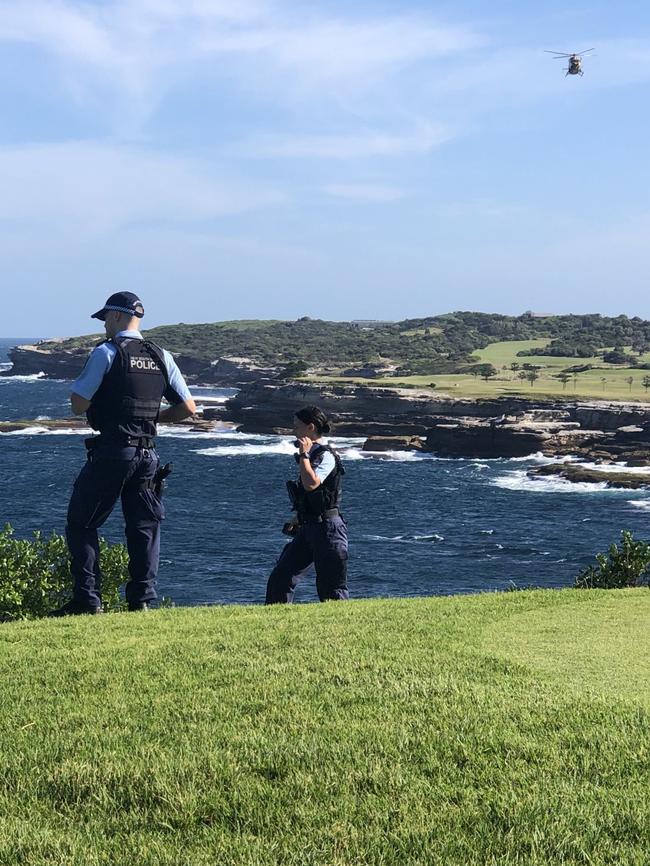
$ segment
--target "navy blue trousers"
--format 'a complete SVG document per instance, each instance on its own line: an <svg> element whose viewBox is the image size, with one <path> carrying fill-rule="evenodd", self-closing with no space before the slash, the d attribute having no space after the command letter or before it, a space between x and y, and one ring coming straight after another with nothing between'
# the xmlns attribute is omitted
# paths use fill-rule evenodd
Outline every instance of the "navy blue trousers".
<svg viewBox="0 0 650 866"><path fill-rule="evenodd" d="M268 580L266 595L266 604L289 603L293 601L294 591L298 583L313 563L316 573L316 586L320 601L348 599L347 576L348 544L346 523L341 517L334 517L319 523L310 523L300 526L298 534L285 546Z"/></svg>
<svg viewBox="0 0 650 866"><path fill-rule="evenodd" d="M97 528L102 526L120 498L125 521L130 578L126 585L126 600L131 605L156 599L155 583L158 570L160 546L160 521L165 517L162 503L152 490L142 486L153 477L159 465L159 459L155 450L131 447L126 448L107 445L94 449L75 482L67 513L66 537L71 557L71 571L74 583L73 599L83 606L97 607L101 606L101 577Z"/></svg>

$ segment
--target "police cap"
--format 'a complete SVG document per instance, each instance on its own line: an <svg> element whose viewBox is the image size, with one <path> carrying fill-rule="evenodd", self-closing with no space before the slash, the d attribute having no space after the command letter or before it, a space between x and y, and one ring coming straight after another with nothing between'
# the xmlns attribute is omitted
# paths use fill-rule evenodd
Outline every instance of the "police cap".
<svg viewBox="0 0 650 866"><path fill-rule="evenodd" d="M106 312L111 310L124 313L141 318L144 316L144 308L142 303L136 295L130 292L118 292L109 297L102 309L92 314L91 318L98 319L104 321Z"/></svg>

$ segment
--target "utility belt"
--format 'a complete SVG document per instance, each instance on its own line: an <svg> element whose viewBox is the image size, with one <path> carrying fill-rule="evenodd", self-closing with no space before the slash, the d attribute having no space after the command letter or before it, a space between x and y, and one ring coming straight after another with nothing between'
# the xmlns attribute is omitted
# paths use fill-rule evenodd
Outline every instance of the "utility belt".
<svg viewBox="0 0 650 866"><path fill-rule="evenodd" d="M286 486L292 508L296 512L299 525L318 523L322 523L324 520L339 517L340 513L337 507L324 510L319 513L312 513L305 510L305 501L303 496L301 496L301 488L297 482L290 480L286 482Z"/></svg>
<svg viewBox="0 0 650 866"><path fill-rule="evenodd" d="M338 508L326 509L322 514L315 515L298 513L297 518L300 525L308 524L321 523L328 519L339 517L340 513Z"/></svg>
<svg viewBox="0 0 650 866"><path fill-rule="evenodd" d="M92 460L92 454L101 445L108 445L118 447L133 447L152 450L155 446L155 440L150 437L122 437L103 440L101 436L95 436L83 440L88 453L88 457ZM153 491L158 498L162 497L163 492L167 485L166 480L173 470L173 463L167 463L159 467L152 477L143 481L139 485L140 489Z"/></svg>
<svg viewBox="0 0 650 866"><path fill-rule="evenodd" d="M84 442L87 452L91 452L101 446L111 446L119 448L132 447L147 449L151 450L155 448L155 439L151 437L134 437L126 436L110 437L110 438L100 435L85 439Z"/></svg>

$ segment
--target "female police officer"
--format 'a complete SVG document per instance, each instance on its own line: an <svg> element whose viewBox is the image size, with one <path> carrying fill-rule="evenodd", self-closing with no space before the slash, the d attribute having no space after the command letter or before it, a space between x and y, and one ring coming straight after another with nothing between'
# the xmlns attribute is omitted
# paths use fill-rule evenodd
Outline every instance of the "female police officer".
<svg viewBox="0 0 650 866"><path fill-rule="evenodd" d="M283 550L268 580L266 595L266 604L292 603L295 586L311 565L315 566L317 591L321 601L348 599L347 574L348 543L346 525L339 512L341 497L341 479L344 471L339 457L322 438L332 430L321 408L310 406L299 410L294 417L294 427L299 453L295 455L299 466L299 480L286 482L296 518L285 526L285 532L293 537Z"/></svg>

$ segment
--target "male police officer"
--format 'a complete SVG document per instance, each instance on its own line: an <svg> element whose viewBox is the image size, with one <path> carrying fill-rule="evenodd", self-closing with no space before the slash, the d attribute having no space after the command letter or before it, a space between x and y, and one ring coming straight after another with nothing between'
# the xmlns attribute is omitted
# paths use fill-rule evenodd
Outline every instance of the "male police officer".
<svg viewBox="0 0 650 866"><path fill-rule="evenodd" d="M86 412L90 426L101 434L86 441L88 460L75 482L68 510L66 532L74 583L72 600L49 614L53 616L102 613L97 529L103 525L120 496L125 520L130 579L126 586L126 600L130 611L145 610L156 597L155 584L158 569L160 525L164 512L159 493L159 462L154 443L157 421L178 422L192 415L196 407L185 382L171 354L143 338L138 329L145 310L137 296L129 292L120 292L111 296L102 309L91 316L104 322L107 339L92 351L81 374L74 383L71 396L72 411L77 415ZM160 412L162 398L172 405Z"/></svg>

